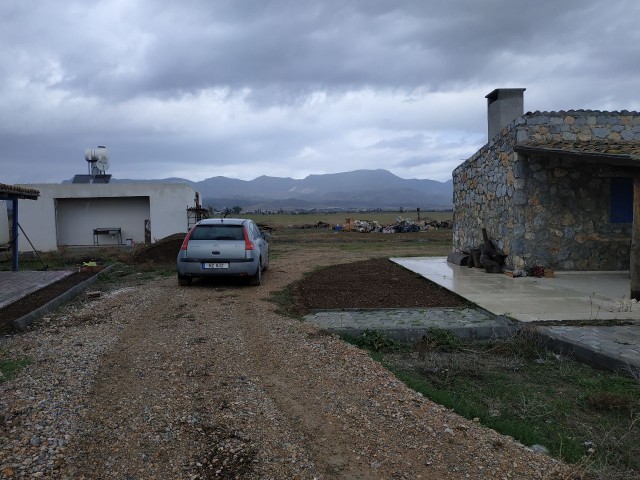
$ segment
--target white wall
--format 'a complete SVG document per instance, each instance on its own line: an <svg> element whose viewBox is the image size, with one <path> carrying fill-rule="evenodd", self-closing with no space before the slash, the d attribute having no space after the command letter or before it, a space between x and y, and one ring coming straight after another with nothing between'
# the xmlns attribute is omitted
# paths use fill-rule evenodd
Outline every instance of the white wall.
<svg viewBox="0 0 640 480"><path fill-rule="evenodd" d="M157 183L159 184L151 184L154 188L149 192L150 202L151 240L154 242L174 233L184 232L188 232L187 208L195 207L195 202L196 192L193 188L186 184ZM143 187L146 184L137 184Z"/></svg>
<svg viewBox="0 0 640 480"><path fill-rule="evenodd" d="M58 237L61 232L64 240L70 232L81 232L86 245L93 245L92 227L87 229L82 223L87 221L80 218L76 220L66 218L69 211L70 199L127 199L149 197L149 216L151 227L151 238L153 242L172 234L187 231L187 208L195 206L195 189L185 184L151 183L128 184L34 184L22 186L39 190L40 196L37 201L21 201L19 208L20 223L36 248L42 251L56 250L58 246ZM117 211L122 212L122 204L113 201L112 205L120 224L116 225L94 225L98 227L122 227L130 221L129 216L118 217ZM134 238L136 243L144 241L144 236L139 240L139 233L132 227L128 236L123 228L123 241L127 238ZM29 250L28 244L23 240L19 242L19 250ZM116 221L104 216L99 221ZM56 205L62 205L61 212L56 213ZM86 231L91 235L86 237Z"/></svg>
<svg viewBox="0 0 640 480"><path fill-rule="evenodd" d="M121 228L121 239L114 235L99 235L95 238L100 245L113 245L119 242L125 243L127 239L131 239L138 243L144 243L144 222L150 218L149 197L136 197L96 198L73 198L56 198L57 230L57 245L90 245L94 243L93 228Z"/></svg>
<svg viewBox="0 0 640 480"><path fill-rule="evenodd" d="M0 199L0 246L4 245L9 243L11 239L10 238L7 208L6 202Z"/></svg>

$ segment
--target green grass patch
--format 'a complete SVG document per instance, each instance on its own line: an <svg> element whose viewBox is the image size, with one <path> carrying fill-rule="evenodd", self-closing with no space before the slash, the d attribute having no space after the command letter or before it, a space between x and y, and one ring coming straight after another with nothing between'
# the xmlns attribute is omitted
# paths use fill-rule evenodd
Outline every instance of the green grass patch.
<svg viewBox="0 0 640 480"><path fill-rule="evenodd" d="M370 335L347 341L369 350L372 358L379 361L412 389L469 419L478 418L482 424L512 437L526 445L543 445L554 456L568 462L580 464L602 479L636 478L640 475L640 383L637 379L611 372L598 370L546 350L536 335L526 331L509 339L474 343L462 342L448 332L433 329L410 349L385 348L383 341Z"/></svg>
<svg viewBox="0 0 640 480"><path fill-rule="evenodd" d="M383 353L394 352L402 350L403 346L399 343L391 338L383 332L376 330L365 330L359 337L344 337L347 341L361 348L364 348L377 353Z"/></svg>
<svg viewBox="0 0 640 480"><path fill-rule="evenodd" d="M32 360L29 358L20 358L18 359L0 359L0 383L13 379L17 374L21 370L32 363Z"/></svg>
<svg viewBox="0 0 640 480"><path fill-rule="evenodd" d="M267 299L275 304L276 304L276 311L278 314L297 319L301 319L302 316L296 313L293 291L295 287L295 283L294 283L281 290L271 292Z"/></svg>

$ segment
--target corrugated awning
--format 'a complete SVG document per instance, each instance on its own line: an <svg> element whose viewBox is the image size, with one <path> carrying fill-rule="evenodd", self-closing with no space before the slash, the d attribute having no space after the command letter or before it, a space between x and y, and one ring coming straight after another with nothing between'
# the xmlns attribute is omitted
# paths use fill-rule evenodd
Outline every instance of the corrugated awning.
<svg viewBox="0 0 640 480"><path fill-rule="evenodd" d="M26 199L35 200L39 197L40 193L38 190L34 189L0 183L0 199Z"/></svg>

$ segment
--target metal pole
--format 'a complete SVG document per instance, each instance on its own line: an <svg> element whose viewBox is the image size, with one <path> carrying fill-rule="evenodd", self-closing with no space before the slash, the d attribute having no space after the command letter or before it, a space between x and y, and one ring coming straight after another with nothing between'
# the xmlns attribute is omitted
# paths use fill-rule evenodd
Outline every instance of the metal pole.
<svg viewBox="0 0 640 480"><path fill-rule="evenodd" d="M13 247L12 270L17 273L19 265L18 258L18 199L12 199L13 210L12 225Z"/></svg>
<svg viewBox="0 0 640 480"><path fill-rule="evenodd" d="M32 248L33 251L35 255L40 261L43 265L45 270L48 269L48 265L44 262L32 243L28 237L26 233L19 223L18 224L19 228L22 233L25 237Z"/></svg>

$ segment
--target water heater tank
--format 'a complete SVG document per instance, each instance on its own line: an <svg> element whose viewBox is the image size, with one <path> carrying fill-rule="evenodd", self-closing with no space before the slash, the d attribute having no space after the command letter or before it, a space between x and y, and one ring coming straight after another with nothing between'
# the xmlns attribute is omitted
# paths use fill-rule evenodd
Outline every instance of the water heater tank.
<svg viewBox="0 0 640 480"><path fill-rule="evenodd" d="M91 162L97 162L108 163L108 152L106 147L102 146L98 146L97 148L91 148L85 149L85 157L86 161Z"/></svg>

